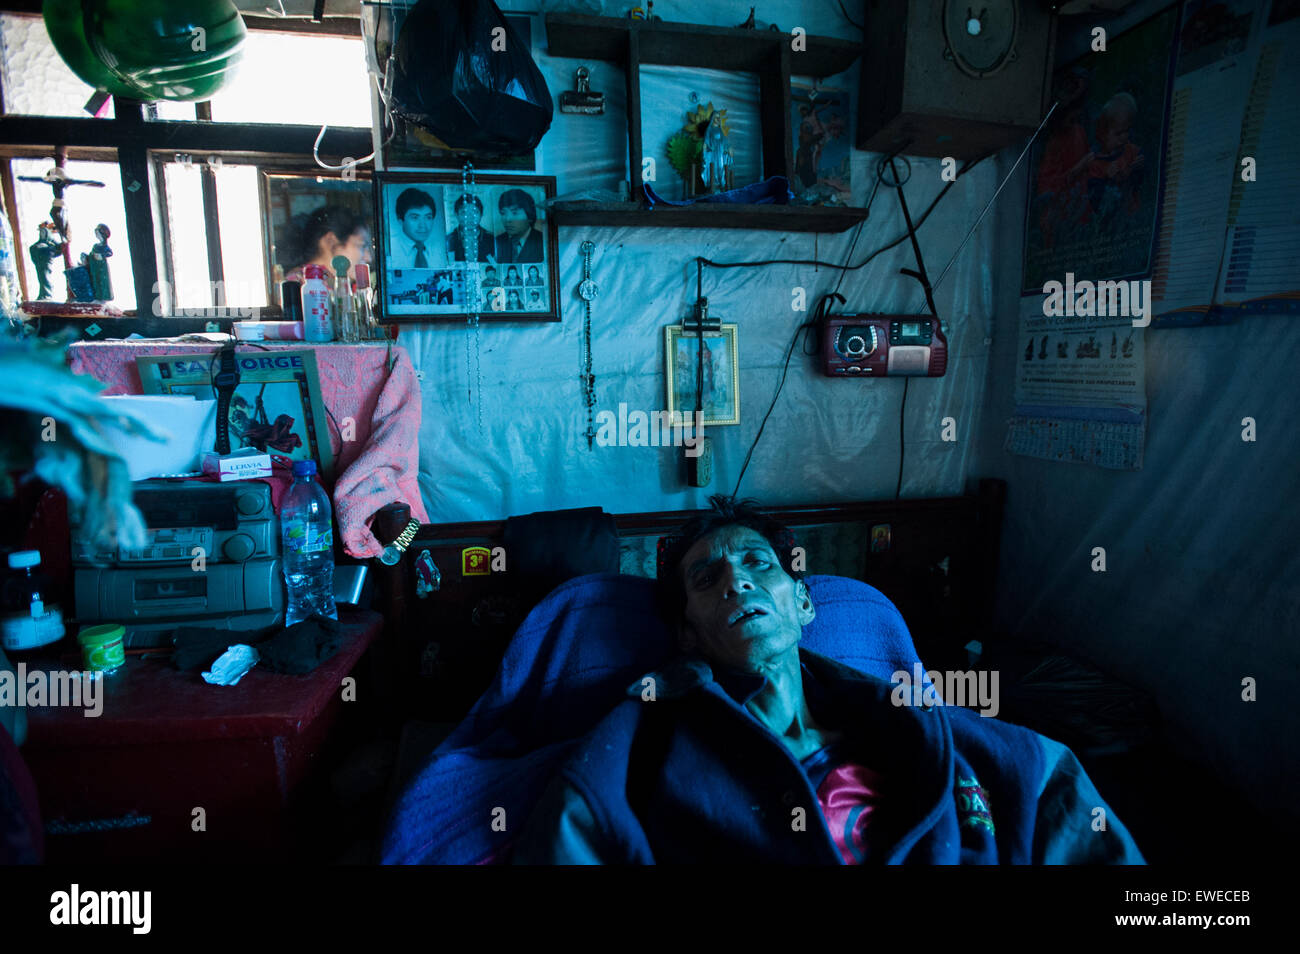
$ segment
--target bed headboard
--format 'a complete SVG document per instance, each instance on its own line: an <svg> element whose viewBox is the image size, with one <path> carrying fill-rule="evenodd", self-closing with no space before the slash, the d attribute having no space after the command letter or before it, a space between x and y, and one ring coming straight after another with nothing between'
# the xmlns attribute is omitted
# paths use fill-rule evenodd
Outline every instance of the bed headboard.
<svg viewBox="0 0 1300 954"><path fill-rule="evenodd" d="M947 497L762 508L791 528L803 553L805 572L863 579L895 602L907 623L921 659L931 668L966 669L965 645L972 639L985 639L991 626L1005 489L1003 480L981 479L966 495ZM434 721L459 721L490 683L513 631L531 608L524 582L510 572L509 553L503 553L506 571L477 575L462 573L462 552L469 547L485 547L489 553L504 545L505 521L421 525L403 560L398 595L388 603L390 661L405 714ZM614 514L618 537L620 573L654 577L657 539L701 511ZM440 572L440 587L423 598L417 598L415 560L426 551Z"/></svg>

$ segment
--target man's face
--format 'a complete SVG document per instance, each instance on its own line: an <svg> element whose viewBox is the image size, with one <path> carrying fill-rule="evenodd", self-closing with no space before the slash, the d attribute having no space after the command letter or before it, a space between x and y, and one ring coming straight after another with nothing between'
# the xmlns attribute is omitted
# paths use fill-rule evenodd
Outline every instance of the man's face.
<svg viewBox="0 0 1300 954"><path fill-rule="evenodd" d="M346 256L353 265L360 263L370 264L371 259L370 251L371 245L370 230L363 228L352 234L339 253Z"/></svg>
<svg viewBox="0 0 1300 954"><path fill-rule="evenodd" d="M418 206L408 209L402 220L402 227L405 234L414 242L425 242L432 233L434 225L434 213L432 208L428 206Z"/></svg>
<svg viewBox="0 0 1300 954"><path fill-rule="evenodd" d="M506 233L511 237L516 239L524 236L530 227L527 214L523 208L513 205L506 205L499 208L502 223Z"/></svg>
<svg viewBox="0 0 1300 954"><path fill-rule="evenodd" d="M695 650L711 660L742 670L758 671L799 643L803 626L816 615L802 583L798 584L786 573L768 541L757 530L732 524L700 539L690 548L680 566L686 597L685 619L681 634L683 648Z"/></svg>

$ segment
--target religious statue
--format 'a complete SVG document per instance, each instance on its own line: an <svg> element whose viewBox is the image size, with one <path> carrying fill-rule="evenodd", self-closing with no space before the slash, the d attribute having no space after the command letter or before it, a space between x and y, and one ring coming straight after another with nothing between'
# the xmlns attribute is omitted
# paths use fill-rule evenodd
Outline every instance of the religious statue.
<svg viewBox="0 0 1300 954"><path fill-rule="evenodd" d="M113 253L107 242L111 234L107 225L100 223L95 230L95 235L99 241L93 245L88 257L84 252L81 259L89 271L95 301L110 301L113 297L111 279L107 260Z"/></svg>
<svg viewBox="0 0 1300 954"><path fill-rule="evenodd" d="M731 171L733 159L726 135L723 131L719 113L714 112L704 137L702 157L704 166L702 177L711 194L730 189Z"/></svg>
<svg viewBox="0 0 1300 954"><path fill-rule="evenodd" d="M52 298L51 278L53 259L64 251L65 243L52 237L51 232L56 228L53 222L40 223L38 241L29 247L29 252L36 269L39 286L38 300L48 300Z"/></svg>

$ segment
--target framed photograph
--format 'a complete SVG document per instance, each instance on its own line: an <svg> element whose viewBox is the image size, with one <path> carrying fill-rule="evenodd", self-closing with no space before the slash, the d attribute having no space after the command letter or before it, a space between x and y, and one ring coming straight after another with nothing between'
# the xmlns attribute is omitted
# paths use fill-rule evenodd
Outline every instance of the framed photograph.
<svg viewBox="0 0 1300 954"><path fill-rule="evenodd" d="M322 475L333 477L333 458L313 349L238 350L235 356L240 379L232 397L228 415L231 451L247 447L296 460L316 459ZM180 354L139 356L136 360L145 395L189 395L208 400L215 397L214 383L220 351L207 354Z"/></svg>
<svg viewBox="0 0 1300 954"><path fill-rule="evenodd" d="M344 254L357 263L372 264L375 223L373 187L368 173L359 172L354 180L321 176L313 172L280 171L268 169L262 171L265 246L269 289L268 301L280 304L280 283L288 278L300 280L302 267L309 263L327 264L337 254Z"/></svg>
<svg viewBox="0 0 1300 954"><path fill-rule="evenodd" d="M460 321L475 313L483 320L559 321L557 227L546 211L546 202L555 196L555 177L479 175L467 193L459 174L431 173L376 173L375 202L379 217L377 254L378 298L383 321Z"/></svg>
<svg viewBox="0 0 1300 954"><path fill-rule="evenodd" d="M738 371L737 325L723 323L718 331L706 331L703 336L703 385L702 418L704 426L734 425L740 422ZM697 405L697 384L701 339L697 332L684 331L681 324L665 327L666 410L670 413L680 413L691 421Z"/></svg>

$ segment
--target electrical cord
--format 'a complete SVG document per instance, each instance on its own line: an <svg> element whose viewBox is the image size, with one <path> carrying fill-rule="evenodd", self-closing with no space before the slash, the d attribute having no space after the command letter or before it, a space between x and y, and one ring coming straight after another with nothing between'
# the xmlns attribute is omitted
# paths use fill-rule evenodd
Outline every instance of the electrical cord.
<svg viewBox="0 0 1300 954"><path fill-rule="evenodd" d="M875 258L908 240L909 234L905 232L901 236L871 253L862 261L853 265L832 263L814 259L777 259L742 262L720 262L697 256L697 262L701 267L706 265L717 269L756 267L779 264L806 265L840 269L844 271L856 270L863 267ZM913 225L918 230L942 199L961 176L987 157L982 156L974 160L968 161L957 173L956 179L947 183ZM859 224L859 231L866 220ZM880 181L878 172L877 187Z"/></svg>
<svg viewBox="0 0 1300 954"><path fill-rule="evenodd" d="M736 497L754 452L783 389L795 343L801 332L805 334L804 355L816 354L816 341L812 352L808 348L807 333L820 327L828 316L830 299L834 298L844 305L845 299L837 293L848 271L863 267L877 256L907 240L926 220L957 179L988 156L982 156L966 163L958 172L954 180L947 183L914 224L911 230L892 242L876 250L855 266L803 260L768 260L757 262L731 263L719 263L697 256L697 298L702 292L702 269L705 264L718 268L755 267L771 264L813 264L840 269L840 276L833 291L819 300L812 319L797 326L786 350L781 376L769 407L752 442L739 474L732 497ZM880 160L876 172L876 180L866 206L868 215L884 176L885 166L898 156L897 152ZM908 379L905 378L903 400L900 410L900 455L898 488L901 489L903 461L902 441L903 413L906 403ZM851 259L863 226L868 219L864 218L858 225L845 260ZM897 182L890 186L899 189L908 179Z"/></svg>

